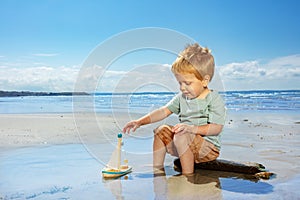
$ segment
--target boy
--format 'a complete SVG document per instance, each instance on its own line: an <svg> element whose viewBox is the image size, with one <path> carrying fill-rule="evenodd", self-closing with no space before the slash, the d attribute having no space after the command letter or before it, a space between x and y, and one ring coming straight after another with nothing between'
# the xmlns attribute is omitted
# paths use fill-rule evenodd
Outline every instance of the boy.
<svg viewBox="0 0 300 200"><path fill-rule="evenodd" d="M179 157L182 169L182 174L190 174L194 172L194 163L206 162L214 160L219 156L220 146L220 136L225 120L225 107L221 97L217 92L208 89L208 84L211 80L214 74L214 59L209 50L197 44L193 44L188 46L178 57L172 65L172 71L179 84L181 92L174 97L168 104L136 120L131 121L126 124L123 129L123 133L129 133L132 129L133 133L140 126L156 122L164 119L173 113L178 114L180 123L174 126L166 125L160 126L154 130L153 155L153 162L154 168L163 169L163 165L166 153Z"/></svg>

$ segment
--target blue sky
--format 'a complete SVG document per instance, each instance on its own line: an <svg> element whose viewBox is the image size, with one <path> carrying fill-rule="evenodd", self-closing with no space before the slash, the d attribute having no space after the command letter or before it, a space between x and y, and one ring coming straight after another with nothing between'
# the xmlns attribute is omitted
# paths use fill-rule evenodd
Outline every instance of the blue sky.
<svg viewBox="0 0 300 200"><path fill-rule="evenodd" d="M208 46L212 51L215 58L218 72L226 90L277 89L300 89L299 79L300 75L300 15L299 10L300 4L299 0L259 0L245 1L241 0L179 1L113 1L29 0L25 1L11 0L0 0L0 90L67 91L73 90L75 81L82 64L88 56L99 44L115 35L131 29L147 27L159 27L175 30L192 38L204 46ZM118 67L112 67L105 77L109 77L113 80L118 81L118 77L113 77L108 75L122 76L134 66L150 63L151 59L156 63L167 65L173 64L174 56L161 55L155 53L143 60L140 55L117 61ZM103 85L97 89L109 91L113 89ZM152 74L153 78L158 75L153 72L144 75Z"/></svg>

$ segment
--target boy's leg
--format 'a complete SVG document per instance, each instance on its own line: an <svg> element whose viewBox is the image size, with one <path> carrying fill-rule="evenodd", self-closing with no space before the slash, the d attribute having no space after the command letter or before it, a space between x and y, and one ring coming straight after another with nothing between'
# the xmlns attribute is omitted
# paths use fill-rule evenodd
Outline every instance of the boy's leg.
<svg viewBox="0 0 300 200"><path fill-rule="evenodd" d="M174 144L178 153L179 156L182 169L182 174L190 174L194 173L194 155L190 148L189 147L192 141L194 136L190 134L184 134L182 135L174 135Z"/></svg>
<svg viewBox="0 0 300 200"><path fill-rule="evenodd" d="M172 127L167 125L164 125L160 126L154 130L154 134L153 151L153 166L156 168L162 169L163 167L165 157L167 150L171 149L173 149L169 147L172 146L172 142L174 133L172 133L171 128Z"/></svg>
<svg viewBox="0 0 300 200"><path fill-rule="evenodd" d="M159 168L159 169L163 168L163 165L166 152L166 148L165 148L164 144L157 135L154 136L153 149L153 164L154 168Z"/></svg>

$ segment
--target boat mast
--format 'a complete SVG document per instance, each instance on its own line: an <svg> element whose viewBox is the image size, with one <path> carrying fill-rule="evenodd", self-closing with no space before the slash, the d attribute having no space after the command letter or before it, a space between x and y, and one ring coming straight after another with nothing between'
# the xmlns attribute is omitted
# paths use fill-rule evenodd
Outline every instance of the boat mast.
<svg viewBox="0 0 300 200"><path fill-rule="evenodd" d="M120 133L118 134L118 138L117 153L117 157L118 161L117 159L117 164L119 171L121 168L121 153L122 139L122 134Z"/></svg>

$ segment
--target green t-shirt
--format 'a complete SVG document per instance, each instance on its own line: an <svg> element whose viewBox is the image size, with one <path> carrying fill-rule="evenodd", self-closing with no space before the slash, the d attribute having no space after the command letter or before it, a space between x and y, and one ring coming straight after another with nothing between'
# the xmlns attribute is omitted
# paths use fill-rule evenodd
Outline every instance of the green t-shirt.
<svg viewBox="0 0 300 200"><path fill-rule="evenodd" d="M225 125L225 114L226 116L225 106L221 96L216 91L211 91L206 97L205 99L186 99L182 93L177 94L166 106L172 112L178 115L180 123L182 123L199 126L211 123ZM221 134L214 136L203 136L206 140L212 143L219 149L221 148L220 140Z"/></svg>

